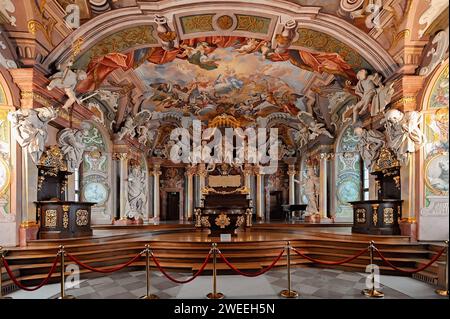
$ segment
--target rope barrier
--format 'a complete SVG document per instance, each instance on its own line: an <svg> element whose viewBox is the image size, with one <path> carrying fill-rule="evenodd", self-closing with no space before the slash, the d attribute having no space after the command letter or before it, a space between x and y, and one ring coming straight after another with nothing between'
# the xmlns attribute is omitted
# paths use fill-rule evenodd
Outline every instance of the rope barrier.
<svg viewBox="0 0 450 319"><path fill-rule="evenodd" d="M420 272L428 268L440 258L446 249L447 248L442 249L432 260L425 265L417 269L413 270L405 270L398 267L392 264L389 260L385 258L379 250L375 247L374 249L382 260L392 268L398 271L412 274Z"/></svg>
<svg viewBox="0 0 450 319"><path fill-rule="evenodd" d="M179 284L184 284L188 283L192 281L196 278L203 272L207 265L211 256L211 250L206 257L204 262L198 271L190 278L186 280L178 280L169 275L161 266L154 255L152 253L151 256L156 266L161 272L162 274L172 281Z"/></svg>
<svg viewBox="0 0 450 319"><path fill-rule="evenodd" d="M35 291L47 284L50 279L52 274L55 272L58 262L58 255L57 255L50 270L50 271L45 279L38 285L34 287L28 287L21 284L14 275L11 270L7 261L3 256L2 258L3 264L10 278L14 283L16 285L20 288L26 291Z"/></svg>
<svg viewBox="0 0 450 319"><path fill-rule="evenodd" d="M112 273L120 270L125 268L133 263L140 258L143 252L140 252L139 254L134 257L124 264L114 268L102 269L95 268L84 263L79 260L74 256L68 253L67 254L68 257L74 262L80 266L91 271L101 273Z"/></svg>
<svg viewBox="0 0 450 319"><path fill-rule="evenodd" d="M356 259L368 251L368 248L365 248L359 252L355 255L344 259L342 260L333 262L329 261L323 261L315 259L304 254L294 248L292 248L297 254L304 258L316 263L327 265L339 265L343 264L348 263Z"/></svg>
<svg viewBox="0 0 450 319"><path fill-rule="evenodd" d="M247 273L243 272L238 269L228 261L224 255L219 251L219 255L225 263L227 266L240 275L248 277L256 277L266 273L267 272L272 269L281 258L285 250L283 249L271 264L267 267L255 273Z"/></svg>

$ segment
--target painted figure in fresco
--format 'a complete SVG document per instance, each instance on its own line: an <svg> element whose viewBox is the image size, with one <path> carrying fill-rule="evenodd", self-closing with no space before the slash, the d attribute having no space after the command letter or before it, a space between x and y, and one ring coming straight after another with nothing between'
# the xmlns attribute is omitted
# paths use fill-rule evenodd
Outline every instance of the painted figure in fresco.
<svg viewBox="0 0 450 319"><path fill-rule="evenodd" d="M431 186L442 191L449 191L449 164L448 157L447 159L438 163L438 166L440 170L440 172L438 176L434 178L430 179Z"/></svg>
<svg viewBox="0 0 450 319"><path fill-rule="evenodd" d="M306 211L307 215L311 215L319 213L318 207L319 193L319 186L320 184L319 177L317 177L312 167L308 167L307 172L307 177L304 183L304 192L308 202L308 205Z"/></svg>
<svg viewBox="0 0 450 319"><path fill-rule="evenodd" d="M361 127L356 127L354 130L355 135L360 139L357 145L357 149L367 168L370 169L378 158L381 148L385 146L385 138L384 134L376 130L367 130Z"/></svg>
<svg viewBox="0 0 450 319"><path fill-rule="evenodd" d="M363 69L357 73L358 84L354 88L356 93L361 99L358 103L353 106L353 125L358 121L359 116L369 113L374 116L384 111L385 107L390 103L392 96L394 92L393 87L393 83L386 87L382 84L381 75L377 73L369 75L367 70Z"/></svg>
<svg viewBox="0 0 450 319"><path fill-rule="evenodd" d="M83 159L83 154L87 147L83 141L84 137L88 135L90 127L89 123L83 122L79 131L78 129L66 128L58 133L58 143L64 155L64 157L67 163L67 167L69 172L73 172L78 169Z"/></svg>
<svg viewBox="0 0 450 319"><path fill-rule="evenodd" d="M408 158L408 153L413 153L419 149L425 142L421 127L422 119L422 114L418 112L414 111L404 113L396 109L391 109L385 113L384 123L385 123L387 142L387 146L393 150L396 155L398 160L403 164L407 164Z"/></svg>
<svg viewBox="0 0 450 319"><path fill-rule="evenodd" d="M220 61L212 56L207 56L211 51L210 45L206 42L198 42L195 48L191 47L186 44L180 44L180 48L185 50L176 57L181 58L187 58L189 63L197 65L202 68L206 70L212 70L218 67L217 61Z"/></svg>
<svg viewBox="0 0 450 319"><path fill-rule="evenodd" d="M45 143L47 139L47 124L57 117L57 111L52 107L41 107L43 108L27 109L21 109L8 113L8 119L12 125L12 129L16 132L15 136L17 141L21 147L26 149L34 163L38 164L39 160L45 149Z"/></svg>
<svg viewBox="0 0 450 319"><path fill-rule="evenodd" d="M63 70L61 65L58 67L59 71L51 76L49 78L50 82L46 89L52 90L56 88L62 89L66 94L68 98L64 105L63 104L63 109L68 110L75 102L81 105L81 100L77 99L75 92L75 88L79 81L85 80L87 77L87 73L82 70L77 70L73 71L70 67L73 65L72 61L69 61Z"/></svg>
<svg viewBox="0 0 450 319"><path fill-rule="evenodd" d="M146 196L145 191L146 187L146 178L145 174L142 170L138 165L132 165L130 173L128 177L128 202L127 217L136 219L143 218L143 209L146 202Z"/></svg>

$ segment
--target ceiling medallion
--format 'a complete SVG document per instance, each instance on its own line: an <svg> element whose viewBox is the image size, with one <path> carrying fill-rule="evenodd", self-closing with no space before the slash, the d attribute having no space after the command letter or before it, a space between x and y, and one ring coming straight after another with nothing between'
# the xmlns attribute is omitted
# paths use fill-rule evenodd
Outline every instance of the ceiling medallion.
<svg viewBox="0 0 450 319"><path fill-rule="evenodd" d="M233 19L228 15L222 15L224 16L220 16L217 20L217 26L222 30L229 30L233 25Z"/></svg>

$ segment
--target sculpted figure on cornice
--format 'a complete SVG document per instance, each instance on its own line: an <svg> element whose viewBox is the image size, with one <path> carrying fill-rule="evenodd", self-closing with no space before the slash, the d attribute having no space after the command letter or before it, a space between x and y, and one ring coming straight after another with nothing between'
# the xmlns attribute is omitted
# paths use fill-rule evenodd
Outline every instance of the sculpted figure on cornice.
<svg viewBox="0 0 450 319"><path fill-rule="evenodd" d="M134 118L130 115L128 115L125 120L123 125L117 134L118 139L120 140L124 139L127 135L131 137L134 137L136 134L135 129L136 127L134 123Z"/></svg>
<svg viewBox="0 0 450 319"><path fill-rule="evenodd" d="M385 113L384 121L386 130L387 145L396 155L401 164L407 164L408 160L408 153L413 153L422 147L425 142L421 127L422 119L422 114L416 111L412 111L404 113L396 109L391 109Z"/></svg>
<svg viewBox="0 0 450 319"><path fill-rule="evenodd" d="M44 151L48 133L47 132L47 124L57 117L57 111L52 107L41 107L43 108L27 109L21 109L8 113L8 120L12 123L12 128L15 132L15 137L17 141L22 148L26 149L34 163L37 164Z"/></svg>
<svg viewBox="0 0 450 319"><path fill-rule="evenodd" d="M449 41L449 28L447 25L447 28L437 33L431 41L431 47L428 51L426 55L427 58L431 57L431 59L427 65L421 68L419 74L423 76L428 76L434 71L436 67L440 65L448 55Z"/></svg>
<svg viewBox="0 0 450 319"><path fill-rule="evenodd" d="M319 137L319 136L324 135L330 138L333 138L333 135L326 129L325 124L317 122L315 118L310 114L306 112L300 111L297 117L300 123L299 130L302 134L308 134L308 141L312 141Z"/></svg>
<svg viewBox="0 0 450 319"><path fill-rule="evenodd" d="M118 105L119 93L101 89L97 91L98 95L101 100L106 102L112 109L112 110L117 111Z"/></svg>
<svg viewBox="0 0 450 319"><path fill-rule="evenodd" d="M66 128L58 133L58 143L64 155L64 157L67 163L67 167L69 172L73 172L78 169L83 159L83 155L84 151L88 148L83 140L89 133L90 126L87 122L82 122L80 131L79 129Z"/></svg>
<svg viewBox="0 0 450 319"><path fill-rule="evenodd" d="M359 137L359 141L357 145L357 149L367 168L371 169L378 158L381 148L385 146L385 138L384 134L377 130L367 130L361 127L357 127L354 129L355 135Z"/></svg>
<svg viewBox="0 0 450 319"><path fill-rule="evenodd" d="M393 84L392 82L389 86L384 86L382 83L382 78L380 74L376 73L369 75L368 70L362 69L357 74L358 84L353 88L356 94L360 97L360 101L351 107L353 110L353 125L358 121L359 117L368 113L374 116L384 111L386 106L389 104L394 93Z"/></svg>
<svg viewBox="0 0 450 319"><path fill-rule="evenodd" d="M87 73L82 70L72 70L71 67L73 64L70 60L63 68L61 65L58 67L59 71L49 77L50 82L46 89L51 90L55 88L63 89L68 98L64 105L63 104L63 109L67 110L76 102L81 104L81 100L78 99L75 92L75 88L79 81L87 79Z"/></svg>

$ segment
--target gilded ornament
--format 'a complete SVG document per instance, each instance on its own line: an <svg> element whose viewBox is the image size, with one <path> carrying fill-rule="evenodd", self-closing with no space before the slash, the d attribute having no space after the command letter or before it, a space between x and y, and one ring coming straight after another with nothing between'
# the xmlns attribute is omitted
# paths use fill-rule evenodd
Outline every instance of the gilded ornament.
<svg viewBox="0 0 450 319"><path fill-rule="evenodd" d="M271 20L270 18L256 16L246 15L236 15L237 21L238 21L236 30L243 31L245 31L255 33L260 33L267 34L269 29L269 27Z"/></svg>
<svg viewBox="0 0 450 319"><path fill-rule="evenodd" d="M393 224L394 222L394 209L392 208L384 208L383 211L383 220L384 224Z"/></svg>
<svg viewBox="0 0 450 319"><path fill-rule="evenodd" d="M230 219L226 214L222 213L215 219L215 224L222 229L230 225Z"/></svg>
<svg viewBox="0 0 450 319"><path fill-rule="evenodd" d="M220 16L217 20L217 24L219 28L223 30L227 30L231 28L233 24L233 20L230 16L226 15L222 15L224 16Z"/></svg>
<svg viewBox="0 0 450 319"><path fill-rule="evenodd" d="M240 216L238 216L236 222L236 227L240 227L240 226L244 225L245 221L245 217L242 215Z"/></svg>
<svg viewBox="0 0 450 319"><path fill-rule="evenodd" d="M46 210L45 213L45 227L51 228L55 228L57 225L57 211L55 210Z"/></svg>
<svg viewBox="0 0 450 319"><path fill-rule="evenodd" d="M357 223L365 223L366 221L366 210L362 208L356 210L356 219Z"/></svg>
<svg viewBox="0 0 450 319"><path fill-rule="evenodd" d="M215 14L206 14L202 15L194 15L181 17L180 20L182 26L185 34L196 33L203 32L214 31L212 23L214 15Z"/></svg>
<svg viewBox="0 0 450 319"><path fill-rule="evenodd" d="M210 226L211 228L211 224L210 224L208 216L202 216L200 220L201 226L209 228Z"/></svg>
<svg viewBox="0 0 450 319"><path fill-rule="evenodd" d="M88 217L89 216L88 211L79 209L81 210L79 210L76 211L76 225L79 226L84 226L88 225L89 220Z"/></svg>

